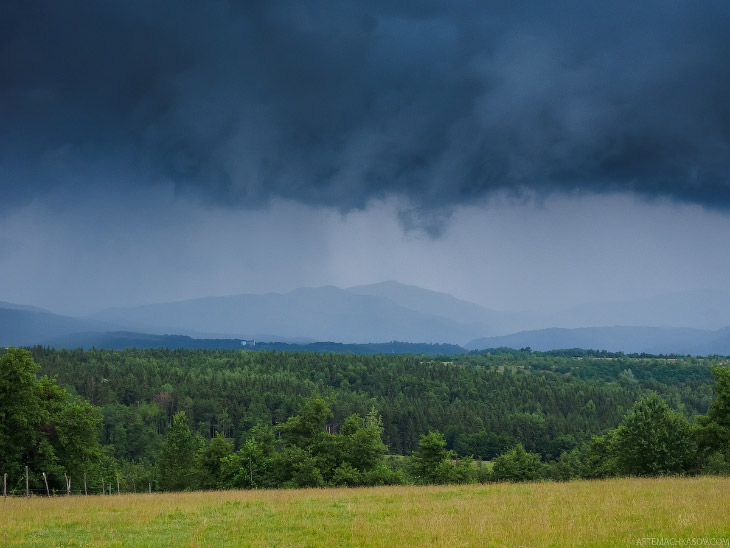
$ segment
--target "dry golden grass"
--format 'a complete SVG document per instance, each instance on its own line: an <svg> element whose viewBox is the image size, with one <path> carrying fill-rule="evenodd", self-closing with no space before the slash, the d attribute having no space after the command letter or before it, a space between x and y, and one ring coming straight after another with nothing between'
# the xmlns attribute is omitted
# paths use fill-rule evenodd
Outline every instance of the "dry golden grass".
<svg viewBox="0 0 730 548"><path fill-rule="evenodd" d="M696 542L730 543L730 478L703 477L699 478L631 479L553 483L307 490L205 492L199 493L12 499L0 502L0 543L5 546L152 546L159 547L256 546L300 547L311 546L362 546L366 547L457 546L625 546L650 545L651 539L687 539Z"/></svg>

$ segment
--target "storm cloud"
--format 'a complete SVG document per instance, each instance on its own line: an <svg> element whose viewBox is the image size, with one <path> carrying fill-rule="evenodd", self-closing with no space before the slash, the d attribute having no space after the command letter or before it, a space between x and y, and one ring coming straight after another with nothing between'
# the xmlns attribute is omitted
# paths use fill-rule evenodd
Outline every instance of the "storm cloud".
<svg viewBox="0 0 730 548"><path fill-rule="evenodd" d="M630 192L645 197L662 197L724 210L730 208L730 4L724 1L558 2L541 6L526 2L287 1L149 0L75 2L9 0L3 3L0 25L0 171L4 209L46 193L114 184L133 190L138 186L173 185L175 193L219 205L257 207L277 198L347 211L365 207L369 201L401 196L412 206L401 213L402 223L417 225L420 211L442 212L434 218L448 218L449 208L482 201L499 192L519 197L566 193Z"/></svg>

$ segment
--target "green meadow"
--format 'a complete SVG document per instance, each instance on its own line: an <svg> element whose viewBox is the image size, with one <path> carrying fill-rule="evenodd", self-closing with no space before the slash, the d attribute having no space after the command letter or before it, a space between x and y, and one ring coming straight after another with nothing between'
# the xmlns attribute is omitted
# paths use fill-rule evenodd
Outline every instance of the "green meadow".
<svg viewBox="0 0 730 548"><path fill-rule="evenodd" d="M368 547L438 546L556 546L730 546L730 478L705 476L696 478L620 479L590 481L484 484L461 486L409 486L299 490L227 491L99 496L9 498L1 502L0 541L3 546L132 547L221 547L234 546L271 547L359 546Z"/></svg>

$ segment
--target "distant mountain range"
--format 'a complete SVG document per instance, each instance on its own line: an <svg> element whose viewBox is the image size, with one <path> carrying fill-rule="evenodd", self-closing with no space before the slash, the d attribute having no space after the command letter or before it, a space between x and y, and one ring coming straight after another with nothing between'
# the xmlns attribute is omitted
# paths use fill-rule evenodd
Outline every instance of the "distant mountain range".
<svg viewBox="0 0 730 548"><path fill-rule="evenodd" d="M330 286L298 289L288 293L248 294L223 297L213 297L137 307L108 309L95 315L94 319L122 326L126 329L158 334L171 333L193 336L212 336L262 340L333 341L348 343L376 343L396 340L420 343L440 342L459 344L482 335L498 333L490 323L497 320L487 310L448 295L394 283L386 283L347 289Z"/></svg>
<svg viewBox="0 0 730 548"><path fill-rule="evenodd" d="M0 303L0 346L27 346L47 343L56 338L84 332L102 332L112 330L116 327L98 320L80 319L57 315L43 310L15 305L6 306L10 303Z"/></svg>
<svg viewBox="0 0 730 548"><path fill-rule="evenodd" d="M383 344L393 341L405 341L416 344L445 343L472 349L506 347L520 348L528 346L536 350L576 348L631 352L704 354L730 354L730 298L730 294L719 292L689 292L620 303L602 303L575 307L550 315L491 310L446 294L392 281L343 289L332 286L298 289L288 293L249 294L205 298L127 308L106 309L90 317L74 318L55 314L39 308L0 302L0 346L26 346L39 344L60 347L101 347L110 348L163 346L181 348L239 348L242 340L273 341L299 346L320 341L332 341L346 345Z"/></svg>
<svg viewBox="0 0 730 548"><path fill-rule="evenodd" d="M697 290L650 297L638 300L587 304L576 306L542 318L539 325L530 329L550 327L569 327L567 328L624 325L660 327L686 327L700 329L715 330L730 326L730 293L721 291Z"/></svg>
<svg viewBox="0 0 730 548"><path fill-rule="evenodd" d="M552 328L520 332L504 336L486 337L471 341L464 346L469 350L474 350L505 347L518 349L527 347L541 351L576 348L613 351L613 352L659 354L720 355L730 355L730 328L715 331L686 328L670 328L619 326L607 327L575 328Z"/></svg>

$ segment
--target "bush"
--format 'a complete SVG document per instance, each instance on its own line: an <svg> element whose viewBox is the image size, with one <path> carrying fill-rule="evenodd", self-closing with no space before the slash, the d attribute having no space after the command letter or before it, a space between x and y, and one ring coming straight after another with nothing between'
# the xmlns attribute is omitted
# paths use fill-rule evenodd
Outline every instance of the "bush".
<svg viewBox="0 0 730 548"><path fill-rule="evenodd" d="M602 436L594 436L592 440L583 451L583 458L580 467L580 476L587 479L601 479L614 477L618 475L619 471L616 456L615 442L616 442L615 430L614 430Z"/></svg>
<svg viewBox="0 0 730 548"><path fill-rule="evenodd" d="M367 486L382 485L401 485L406 483L405 476L402 469L391 466L388 465L391 463L382 463L375 468L362 473L362 484Z"/></svg>
<svg viewBox="0 0 730 548"><path fill-rule="evenodd" d="M510 481L514 482L525 481L534 481L542 478L543 474L542 465L539 454L526 452L522 444L517 444L513 449L501 455L495 459L492 474L493 481Z"/></svg>
<svg viewBox="0 0 730 548"><path fill-rule="evenodd" d="M706 462L702 469L702 473L712 475L730 475L730 456L727 452L715 451L708 457Z"/></svg>
<svg viewBox="0 0 730 548"><path fill-rule="evenodd" d="M579 477L581 464L578 450L564 451L557 460L545 465L545 477L558 481L567 481Z"/></svg>

